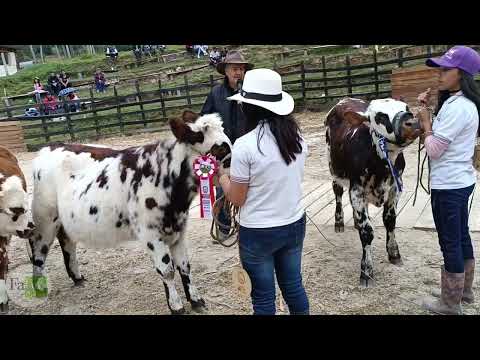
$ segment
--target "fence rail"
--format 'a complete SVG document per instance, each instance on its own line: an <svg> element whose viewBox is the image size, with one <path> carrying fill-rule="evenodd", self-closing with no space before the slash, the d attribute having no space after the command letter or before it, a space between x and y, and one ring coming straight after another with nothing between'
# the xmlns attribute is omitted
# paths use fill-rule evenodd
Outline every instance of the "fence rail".
<svg viewBox="0 0 480 360"><path fill-rule="evenodd" d="M113 87L113 96L98 99L94 97L94 92L90 88L90 97L82 101L83 109L75 112L70 112L70 106L80 101L64 101L59 103L65 111L60 114L29 117L14 113L26 106L6 106L0 110L5 116L0 121L9 121L16 120L22 123L28 148L33 150L52 141L76 141L82 138L93 138L114 133L127 133L140 130L145 130L149 127L165 123L168 118L175 115L180 109L200 109L208 93L207 89L211 89L219 80L211 75L208 81L189 83L188 75L184 75L184 85L164 88L158 79L158 89L142 91L139 82L135 81L135 93L119 96L117 86ZM349 55L345 55L343 65L326 67L327 58L321 57L321 67L307 67L302 62L299 70L290 71L282 74L285 90L292 94L297 104L324 103L347 96L371 98L391 97L390 75L394 68L411 66L407 63L418 62L428 57L441 55L443 51L433 52L429 46L425 53L405 56L402 48L398 49L395 57L379 61L378 54L374 49L371 55L373 61L352 65L353 60ZM479 51L477 46L472 47ZM43 105L39 104L41 110Z"/></svg>

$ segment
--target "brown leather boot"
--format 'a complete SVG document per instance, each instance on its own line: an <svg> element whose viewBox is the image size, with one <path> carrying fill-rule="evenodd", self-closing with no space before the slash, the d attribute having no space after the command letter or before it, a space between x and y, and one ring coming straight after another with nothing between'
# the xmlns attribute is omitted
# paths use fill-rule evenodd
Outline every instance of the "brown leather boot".
<svg viewBox="0 0 480 360"><path fill-rule="evenodd" d="M474 277L475 259L465 260L465 279L464 290L462 298L463 302L470 304L474 303L474 294L472 289ZM433 296L439 298L441 295L441 289L433 289L431 293Z"/></svg>
<svg viewBox="0 0 480 360"><path fill-rule="evenodd" d="M463 313L461 304L461 300L463 295L465 278L465 273L450 273L445 270L443 265L442 267L441 272L441 295L439 299L429 297L424 299L423 304L424 308L435 313L445 315L460 315Z"/></svg>
<svg viewBox="0 0 480 360"><path fill-rule="evenodd" d="M465 260L465 277L464 290L462 300L467 303L470 304L474 303L475 299L474 298L474 294L472 289L474 278L475 263L475 259L467 259L469 260Z"/></svg>

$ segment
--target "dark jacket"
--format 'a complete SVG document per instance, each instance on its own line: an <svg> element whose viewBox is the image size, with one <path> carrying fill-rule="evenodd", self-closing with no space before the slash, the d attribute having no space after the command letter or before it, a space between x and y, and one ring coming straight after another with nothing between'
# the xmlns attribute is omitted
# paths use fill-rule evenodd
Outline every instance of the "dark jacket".
<svg viewBox="0 0 480 360"><path fill-rule="evenodd" d="M228 79L225 77L223 84L219 84L213 87L204 104L200 114L202 115L214 113L219 113L222 119L225 132L233 144L236 139L244 135L246 127L246 120L236 101L230 101L226 98L234 95L237 91L231 88L228 83Z"/></svg>

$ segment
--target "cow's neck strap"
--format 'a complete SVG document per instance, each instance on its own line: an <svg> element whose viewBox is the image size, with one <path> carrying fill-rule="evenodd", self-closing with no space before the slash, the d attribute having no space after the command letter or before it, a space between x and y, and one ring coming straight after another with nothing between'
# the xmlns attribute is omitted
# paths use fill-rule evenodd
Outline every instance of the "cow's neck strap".
<svg viewBox="0 0 480 360"><path fill-rule="evenodd" d="M385 138L377 133L375 133L377 140L378 147L380 151L380 155L382 159L386 160L390 169L390 171L394 179L396 187L398 192L402 192L403 190L403 185L399 175L392 162L390 158L388 153L387 142Z"/></svg>

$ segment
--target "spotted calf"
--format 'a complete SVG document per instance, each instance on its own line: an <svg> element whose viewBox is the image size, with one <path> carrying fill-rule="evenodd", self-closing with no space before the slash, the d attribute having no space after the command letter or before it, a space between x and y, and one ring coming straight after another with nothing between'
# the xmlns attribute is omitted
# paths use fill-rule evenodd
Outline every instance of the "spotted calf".
<svg viewBox="0 0 480 360"><path fill-rule="evenodd" d="M184 313L183 303L174 285L174 272L178 269L188 301L195 309L204 307L205 303L192 282L185 240L185 235L189 207L197 192L198 182L192 171L194 157L211 152L226 168L231 154L231 145L223 130L221 119L217 114L201 116L186 110L181 119L175 119L169 122L175 139L163 140L152 144L120 150L76 144L56 144L43 148L33 162L35 184L32 207L34 223L37 227L31 238L34 276L43 276L46 258L56 236L59 240L68 276L78 285L85 281L79 270L75 246L80 242L87 246L99 248L112 247L129 240L141 241L152 258L156 270L163 282L169 307L172 313Z"/></svg>
<svg viewBox="0 0 480 360"><path fill-rule="evenodd" d="M27 213L28 211L28 195L26 189L26 183L24 175L19 166L17 158L7 148L0 146L0 313L8 312L8 297L6 283L6 279L8 268L8 251L7 247L12 236L15 235L25 238L29 236L34 227L32 223L28 221Z"/></svg>
<svg viewBox="0 0 480 360"><path fill-rule="evenodd" d="M359 99L347 98L342 100L330 110L326 118L326 140L328 148L330 173L333 177L333 189L336 199L335 222L335 232L344 232L344 218L342 200L344 189L348 189L355 227L358 229L363 250L360 281L365 288L374 284L372 252L371 246L374 236L372 224L368 214L368 203L378 207L383 206L383 221L387 232L386 245L389 261L394 264L401 264L401 257L395 237L396 209L400 194L396 187L394 177L379 144L379 139L384 138L388 148L388 156L399 175L399 181L406 165L402 150L413 142L420 134L419 121L415 119L405 103L392 99L384 99L374 100L369 103Z"/></svg>

